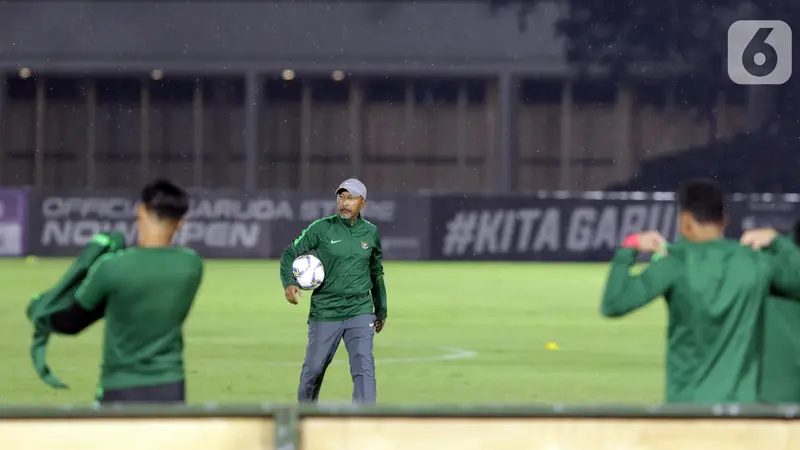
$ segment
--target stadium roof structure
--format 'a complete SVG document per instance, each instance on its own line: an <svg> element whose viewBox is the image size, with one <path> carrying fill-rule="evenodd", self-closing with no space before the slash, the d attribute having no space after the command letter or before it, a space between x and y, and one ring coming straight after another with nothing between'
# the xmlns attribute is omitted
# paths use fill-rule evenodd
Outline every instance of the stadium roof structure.
<svg viewBox="0 0 800 450"><path fill-rule="evenodd" d="M565 41L556 34L556 23L562 8L553 2L542 2L525 30L519 29L517 13L512 10L492 12L488 5L477 2L419 2L370 4L365 2L253 2L238 0L227 2L159 2L146 0L134 2L105 2L77 1L43 4L20 2L0 3L0 70L11 71L27 68L40 72L94 72L128 74L160 70L167 74L240 74L244 72L277 73L287 69L294 70L298 75L344 71L351 75L476 76L503 73L525 76L564 78L575 72L567 62ZM649 76L669 74L663 66L640 69Z"/></svg>

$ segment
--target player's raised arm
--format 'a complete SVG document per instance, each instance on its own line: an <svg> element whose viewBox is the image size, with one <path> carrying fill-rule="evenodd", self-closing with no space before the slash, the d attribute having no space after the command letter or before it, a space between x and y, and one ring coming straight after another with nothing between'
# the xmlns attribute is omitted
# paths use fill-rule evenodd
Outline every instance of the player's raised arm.
<svg viewBox="0 0 800 450"><path fill-rule="evenodd" d="M382 261L382 246L380 233L376 231L375 241L375 245L372 250L370 262L370 275L372 283L372 288L371 292L375 308L375 312L378 322L376 325L376 332L380 332L387 317L388 312L387 305L387 295L384 280L384 273Z"/></svg>
<svg viewBox="0 0 800 450"><path fill-rule="evenodd" d="M85 279L79 286L75 294L71 307L52 315L50 319L50 323L54 331L58 333L72 335L78 334L104 316L106 299L109 293L108 280L106 272L108 266L107 261L115 256L111 254L104 254L91 266Z"/></svg>
<svg viewBox="0 0 800 450"><path fill-rule="evenodd" d="M663 257L652 264L639 275L630 275L630 268L634 265L639 251L658 253L664 248L665 240L656 232L646 232L636 235L629 236L625 241L622 248L618 249L611 262L611 266L602 298L601 313L607 317L619 317L634 311L644 306L653 300L667 293L677 277L679 262L669 256Z"/></svg>
<svg viewBox="0 0 800 450"><path fill-rule="evenodd" d="M787 236L780 235L775 229L753 229L745 232L741 237L740 242L755 249L764 249L772 258L772 286L787 298L800 300L800 248Z"/></svg>

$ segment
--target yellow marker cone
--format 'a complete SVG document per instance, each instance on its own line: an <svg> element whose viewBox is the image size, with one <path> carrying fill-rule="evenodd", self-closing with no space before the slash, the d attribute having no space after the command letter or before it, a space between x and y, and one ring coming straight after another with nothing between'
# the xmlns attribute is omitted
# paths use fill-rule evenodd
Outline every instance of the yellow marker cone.
<svg viewBox="0 0 800 450"><path fill-rule="evenodd" d="M557 343L550 341L552 342L547 342L546 345L547 350L554 351L559 349L557 348L559 348Z"/></svg>

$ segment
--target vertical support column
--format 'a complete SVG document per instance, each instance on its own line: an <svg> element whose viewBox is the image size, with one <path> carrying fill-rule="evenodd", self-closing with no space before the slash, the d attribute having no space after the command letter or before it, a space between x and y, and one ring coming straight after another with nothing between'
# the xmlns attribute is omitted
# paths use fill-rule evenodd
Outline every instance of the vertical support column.
<svg viewBox="0 0 800 450"><path fill-rule="evenodd" d="M87 176L86 181L88 189L96 186L97 169L96 154L96 132L97 110L97 95L96 80L93 78L88 78L85 83L87 119L87 126L86 130L87 146L85 155L86 170Z"/></svg>
<svg viewBox="0 0 800 450"><path fill-rule="evenodd" d="M626 83L622 83L618 89L615 107L615 115L618 126L617 130L617 149L615 157L615 165L616 181L621 181L626 179L631 176L633 169L632 129L633 113L633 95L631 86Z"/></svg>
<svg viewBox="0 0 800 450"><path fill-rule="evenodd" d="M665 112L664 116L666 121L666 135L665 144L659 149L659 153L668 152L674 150L678 145L677 140L678 128L675 122L678 115L677 113L676 98L676 86L670 81L665 88L666 90ZM652 155L652 157L656 157L659 155Z"/></svg>
<svg viewBox="0 0 800 450"><path fill-rule="evenodd" d="M258 185L257 180L257 176L259 164L259 154L258 129L261 100L260 92L261 88L261 76L253 71L246 73L245 82L245 127L244 131L245 139L245 148L243 173L244 187L245 191L252 192L256 190Z"/></svg>
<svg viewBox="0 0 800 450"><path fill-rule="evenodd" d="M415 85L413 80L407 80L405 84L404 97L404 123L402 147L401 151L406 160L409 169L408 174L414 174L421 173L420 169L414 169L415 161L413 147L414 143L416 112L416 104Z"/></svg>
<svg viewBox="0 0 800 450"><path fill-rule="evenodd" d="M719 90L716 100L714 119L716 123L715 129L716 133L715 139L722 139L729 134L729 112L727 104L727 96L725 90Z"/></svg>
<svg viewBox="0 0 800 450"><path fill-rule="evenodd" d="M300 450L300 424L301 418L297 406L287 406L285 407L280 407L274 412L275 430L274 437L274 442L264 441L264 448L273 448L281 450Z"/></svg>
<svg viewBox="0 0 800 450"><path fill-rule="evenodd" d="M300 134L301 132L299 167L300 189L305 190L310 189L311 176L312 128L313 88L309 82L302 82L300 111L301 115L301 121Z"/></svg>
<svg viewBox="0 0 800 450"><path fill-rule="evenodd" d="M195 86L193 96L193 130L192 134L193 138L193 175L192 182L195 187L199 187L203 185L204 146L204 84L201 78L195 79Z"/></svg>
<svg viewBox="0 0 800 450"><path fill-rule="evenodd" d="M498 78L490 78L486 83L486 100L485 105L487 142L485 144L484 170L485 176L483 186L485 192L494 192L498 170L498 165L495 156L497 152L497 141L496 136L499 134L497 113L498 107Z"/></svg>
<svg viewBox="0 0 800 450"><path fill-rule="evenodd" d="M35 110L35 129L34 144L35 148L34 163L35 185L40 188L44 186L45 154L45 131L46 109L46 81L43 76L36 76L36 83Z"/></svg>
<svg viewBox="0 0 800 450"><path fill-rule="evenodd" d="M467 114L468 100L467 81L460 80L458 85L456 111L456 129L457 157L458 177L462 182L466 182L469 178L467 162L467 155L468 151L467 142ZM479 186L474 186L470 180L470 190L477 188Z"/></svg>
<svg viewBox="0 0 800 450"><path fill-rule="evenodd" d="M350 134L350 150L351 176L358 178L363 177L363 156L364 118L363 114L364 104L364 96L361 84L358 80L351 80L349 87L348 109Z"/></svg>
<svg viewBox="0 0 800 450"><path fill-rule="evenodd" d="M142 184L147 183L151 177L150 172L150 154L151 140L150 117L151 100L150 95L150 85L149 80L142 78L140 88L140 173Z"/></svg>
<svg viewBox="0 0 800 450"><path fill-rule="evenodd" d="M498 101L498 118L499 132L497 136L498 159L500 163L497 176L497 192L502 193L509 193L514 191L517 186L518 166L518 121L519 99L519 89L517 77L510 73L501 73L499 78Z"/></svg>
<svg viewBox="0 0 800 450"><path fill-rule="evenodd" d="M573 117L572 112L573 106L572 83L568 80L562 85L560 128L560 165L559 190L570 190L572 179L572 148L573 144L572 139Z"/></svg>

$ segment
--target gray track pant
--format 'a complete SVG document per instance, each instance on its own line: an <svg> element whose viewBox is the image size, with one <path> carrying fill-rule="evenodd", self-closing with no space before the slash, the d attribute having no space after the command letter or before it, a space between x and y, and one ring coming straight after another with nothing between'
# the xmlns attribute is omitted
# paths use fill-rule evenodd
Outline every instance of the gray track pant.
<svg viewBox="0 0 800 450"><path fill-rule="evenodd" d="M325 373L337 350L340 342L343 338L349 357L350 371L354 386L352 397L353 403L367 403L371 404L376 402L376 387L375 368L373 352L374 322L376 318L374 314L358 315L345 321L322 322L318 321L308 321L308 342L305 359L302 368L298 393L298 402L317 402Z"/></svg>

